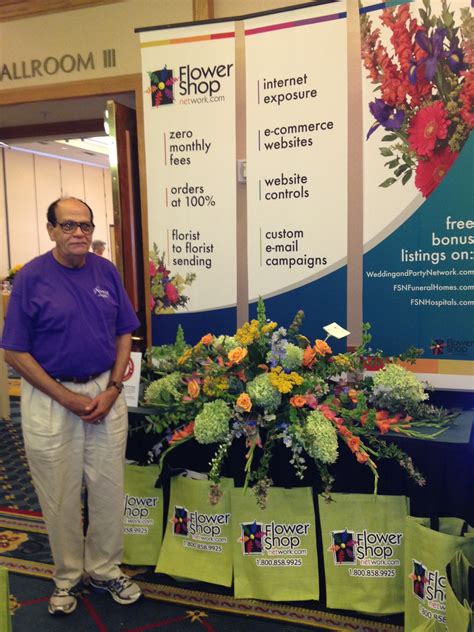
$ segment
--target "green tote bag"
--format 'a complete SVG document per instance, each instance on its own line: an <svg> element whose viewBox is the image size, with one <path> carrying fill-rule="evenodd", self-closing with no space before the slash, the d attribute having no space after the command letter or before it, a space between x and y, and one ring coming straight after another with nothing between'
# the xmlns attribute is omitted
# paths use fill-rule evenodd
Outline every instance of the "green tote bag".
<svg viewBox="0 0 474 632"><path fill-rule="evenodd" d="M161 548L163 525L163 497L162 490L154 487L158 474L158 466L154 465L146 466L141 466L126 464L124 486L125 493L124 500L124 517L123 522L124 544L123 563L133 565L155 565Z"/></svg>
<svg viewBox="0 0 474 632"><path fill-rule="evenodd" d="M210 481L181 477L175 477L171 479L168 519L163 544L155 571L182 578L202 581L230 587L232 583L232 551L230 539L231 510L230 505L230 491L233 486L233 480L222 479L220 484L222 495L217 505L212 505L209 500Z"/></svg>
<svg viewBox="0 0 474 632"><path fill-rule="evenodd" d="M451 632L474 632L474 625L471 599L474 597L474 568L461 551L457 551L454 557L446 568L446 620L447 630Z"/></svg>
<svg viewBox="0 0 474 632"><path fill-rule="evenodd" d="M405 615L405 630L414 630L420 626L430 624L430 629L446 632L446 589L447 583L446 566L458 551L462 552L471 565L474 561L474 530L459 518L441 518L435 521L425 518L408 517L406 523L405 564L404 575ZM464 632L456 630L448 632Z"/></svg>
<svg viewBox="0 0 474 632"><path fill-rule="evenodd" d="M11 632L12 628L10 608L9 597L9 591L8 574L6 568L0 568L0 632Z"/></svg>
<svg viewBox="0 0 474 632"><path fill-rule="evenodd" d="M269 489L266 509L262 509L257 506L254 494L239 488L232 491L232 532L234 567L234 593L236 598L252 598L273 601L286 601L317 600L319 596L319 582L317 560L315 521L312 493L311 488L297 488L291 489L273 488Z"/></svg>
<svg viewBox="0 0 474 632"><path fill-rule="evenodd" d="M403 496L385 496L369 494L345 494L333 493L329 502L319 495L318 501L321 525L327 600L327 606L331 608L352 610L372 614L387 614L403 612L403 572L405 520L408 513L408 499Z"/></svg>

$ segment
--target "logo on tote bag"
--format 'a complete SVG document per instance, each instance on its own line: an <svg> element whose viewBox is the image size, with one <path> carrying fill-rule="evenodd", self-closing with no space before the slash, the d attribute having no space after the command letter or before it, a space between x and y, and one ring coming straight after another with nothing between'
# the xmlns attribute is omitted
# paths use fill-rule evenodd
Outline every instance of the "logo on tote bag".
<svg viewBox="0 0 474 632"><path fill-rule="evenodd" d="M355 533L347 530L341 531L332 531L332 544L328 549L334 553L334 562L337 564L356 564L355 558L354 547L356 543L355 540Z"/></svg>
<svg viewBox="0 0 474 632"><path fill-rule="evenodd" d="M174 511L174 515L171 521L173 525L173 534L179 536L185 537L188 536L188 524L189 520L188 515L188 511L185 507L175 506Z"/></svg>
<svg viewBox="0 0 474 632"><path fill-rule="evenodd" d="M241 535L237 540L242 543L242 551L244 555L265 554L271 556L307 555L307 549L302 548L302 539L308 536L310 523L279 523L272 521L268 524L264 524L254 521L253 522L241 523Z"/></svg>
<svg viewBox="0 0 474 632"><path fill-rule="evenodd" d="M419 561L412 559L413 569L409 576L412 582L412 593L422 604L419 605L419 611L421 615L428 619L433 619L443 624L446 623L445 613L446 607L445 603L446 599L446 577L437 570L431 571Z"/></svg>
<svg viewBox="0 0 474 632"><path fill-rule="evenodd" d="M263 542L262 540L265 534L263 525L255 521L251 523L241 523L241 536L239 540L242 544L243 554L248 555L261 554L263 549Z"/></svg>
<svg viewBox="0 0 474 632"><path fill-rule="evenodd" d="M174 514L171 520L174 535L184 538L183 542L183 546L190 548L215 552L222 552L223 549L221 545L227 543L227 536L221 532L225 527L229 525L230 517L230 513L212 514L203 513L196 511L191 511L184 507L180 506L174 506Z"/></svg>
<svg viewBox="0 0 474 632"><path fill-rule="evenodd" d="M428 580L426 574L427 569L422 563L412 560L413 564L413 572L409 575L412 582L412 589L414 596L422 600L424 599L425 595L425 585Z"/></svg>
<svg viewBox="0 0 474 632"><path fill-rule="evenodd" d="M331 531L331 544L327 550L333 554L333 561L336 566L350 565L348 572L350 576L369 577L396 577L396 569L386 567L400 566L401 562L396 556L403 537L403 533L377 532L369 531L365 529L359 532L346 530ZM379 567L377 568L352 568L358 565L365 567Z"/></svg>

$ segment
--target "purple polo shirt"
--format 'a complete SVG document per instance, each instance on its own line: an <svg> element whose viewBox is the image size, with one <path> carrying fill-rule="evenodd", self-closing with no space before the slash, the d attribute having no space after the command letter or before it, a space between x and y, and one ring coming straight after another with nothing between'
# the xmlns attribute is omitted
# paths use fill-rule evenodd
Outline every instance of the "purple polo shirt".
<svg viewBox="0 0 474 632"><path fill-rule="evenodd" d="M134 312L115 266L108 260L91 253L87 253L85 265L79 269L67 268L56 261L51 251L34 259L23 267L16 277L9 303L0 347L9 350L30 353L48 374L56 378L62 376L82 378L109 370L114 363L116 355L116 336L134 331L140 324Z"/></svg>

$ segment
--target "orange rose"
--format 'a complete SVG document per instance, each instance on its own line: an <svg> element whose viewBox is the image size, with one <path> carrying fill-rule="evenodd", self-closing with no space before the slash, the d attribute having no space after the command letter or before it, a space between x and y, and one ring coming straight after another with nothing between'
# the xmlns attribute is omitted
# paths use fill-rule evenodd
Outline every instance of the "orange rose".
<svg viewBox="0 0 474 632"><path fill-rule="evenodd" d="M246 348L238 347L235 348L228 352L228 358L233 364L237 364L241 363L243 359L247 356L248 352Z"/></svg>
<svg viewBox="0 0 474 632"><path fill-rule="evenodd" d="M316 360L316 355L314 350L311 346L307 346L304 352L303 359L303 366L306 367L311 368L315 362Z"/></svg>
<svg viewBox="0 0 474 632"><path fill-rule="evenodd" d="M252 402L248 394L246 393L241 393L238 398L236 402L236 405L240 408L246 412L250 412L250 411L252 407Z"/></svg>
<svg viewBox="0 0 474 632"><path fill-rule="evenodd" d="M187 390L189 395L192 399L196 399L199 395L200 391L200 387L198 382L197 381L193 379L188 382Z"/></svg>
<svg viewBox="0 0 474 632"><path fill-rule="evenodd" d="M318 339L315 342L314 349L315 353L321 355L331 354L332 350L326 342L322 340Z"/></svg>
<svg viewBox="0 0 474 632"><path fill-rule="evenodd" d="M208 334L202 337L200 341L202 344L206 345L210 345L213 341L214 336L210 333L208 333Z"/></svg>
<svg viewBox="0 0 474 632"><path fill-rule="evenodd" d="M289 401L290 405L291 405L296 408L300 408L306 405L306 396L296 395L292 397L291 397Z"/></svg>

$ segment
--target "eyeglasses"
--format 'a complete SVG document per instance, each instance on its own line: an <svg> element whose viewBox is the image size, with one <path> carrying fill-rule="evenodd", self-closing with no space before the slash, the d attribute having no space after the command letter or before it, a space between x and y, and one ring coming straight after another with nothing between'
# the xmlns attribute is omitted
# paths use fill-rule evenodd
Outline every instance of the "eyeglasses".
<svg viewBox="0 0 474 632"><path fill-rule="evenodd" d="M62 231L67 234L74 233L77 229L79 226L83 234L91 234L95 227L94 223L90 222L84 222L66 221L64 222L52 222L53 226L59 225Z"/></svg>

